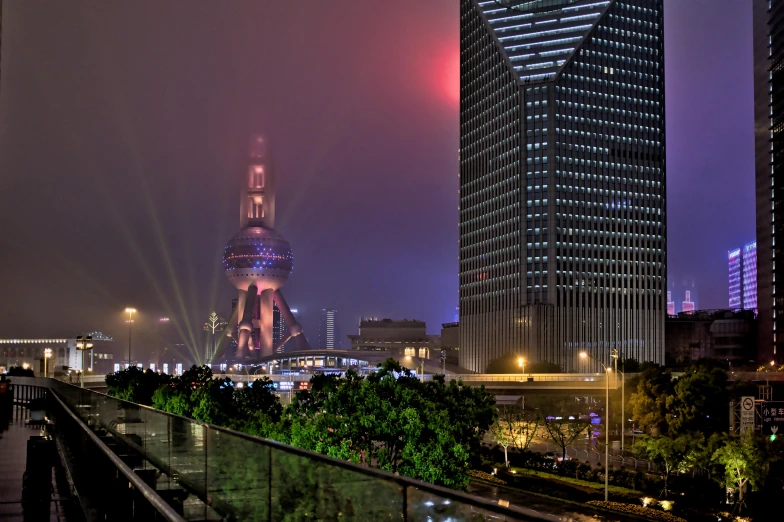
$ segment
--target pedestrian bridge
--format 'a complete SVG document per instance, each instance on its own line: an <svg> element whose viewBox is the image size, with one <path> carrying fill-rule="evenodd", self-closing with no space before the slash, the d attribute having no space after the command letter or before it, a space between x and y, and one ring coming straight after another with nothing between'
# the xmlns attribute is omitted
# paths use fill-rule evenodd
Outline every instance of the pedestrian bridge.
<svg viewBox="0 0 784 522"><path fill-rule="evenodd" d="M491 501L259 438L152 409L52 379L34 378L11 378L17 403L45 397L47 414L52 423L50 433L87 519L122 520L212 521L225 520L282 521L287 520L394 520L411 521L504 520L508 521L555 520L551 516L521 507L503 507Z"/></svg>

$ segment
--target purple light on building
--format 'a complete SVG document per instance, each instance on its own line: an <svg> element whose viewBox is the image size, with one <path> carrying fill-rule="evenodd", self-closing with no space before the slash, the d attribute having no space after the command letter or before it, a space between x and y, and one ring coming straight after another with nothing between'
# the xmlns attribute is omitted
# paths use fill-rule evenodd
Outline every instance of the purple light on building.
<svg viewBox="0 0 784 522"><path fill-rule="evenodd" d="M691 301L691 293L688 289L685 292L685 299L682 303L682 313L693 313L695 309L695 303Z"/></svg>
<svg viewBox="0 0 784 522"><path fill-rule="evenodd" d="M667 295L667 314L671 316L672 316L676 315L675 308L675 304L673 300L672 299L672 292L668 290Z"/></svg>
<svg viewBox="0 0 784 522"><path fill-rule="evenodd" d="M746 244L742 247L728 252L729 280L729 308L733 310L752 310L757 314L757 245L754 241Z"/></svg>
<svg viewBox="0 0 784 522"><path fill-rule="evenodd" d="M757 248L756 241L747 244L743 246L742 275L742 308L746 310L752 310L757 314Z"/></svg>
<svg viewBox="0 0 784 522"><path fill-rule="evenodd" d="M728 252L729 276L729 308L732 310L741 310L741 249L739 248Z"/></svg>

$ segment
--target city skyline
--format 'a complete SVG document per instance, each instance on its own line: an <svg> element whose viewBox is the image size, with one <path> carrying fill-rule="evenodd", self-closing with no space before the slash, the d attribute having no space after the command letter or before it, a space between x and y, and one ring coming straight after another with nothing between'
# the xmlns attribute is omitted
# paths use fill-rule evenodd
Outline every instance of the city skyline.
<svg viewBox="0 0 784 522"><path fill-rule="evenodd" d="M72 330L98 329L122 336L122 310L131 304L140 311L139 322L163 315L179 319L185 339L196 338L203 315L214 309L227 316L231 295L218 271L222 243L233 231L243 149L249 127L263 129L279 144L278 169L285 212L278 227L297 248L298 264L287 292L309 320L304 329L315 333L319 310L328 304L341 311L342 330L352 333L357 318L367 315L422 318L434 333L439 324L452 320L457 300L457 13L448 2L419 7L422 17L408 17L382 6L351 8L348 22L362 27L369 44L363 49L318 20L338 16L318 5L308 13L291 13L282 5L261 7L243 1L220 13L201 3L210 15L205 18L175 2L163 6L159 21L142 7L74 9L4 4L0 139L2 169L26 174L0 180L7 199L0 212L4 221L18 224L0 241L16 253L13 278L6 269L1 283L15 305L0 320L0 330L8 336L66 335ZM753 198L753 178L745 189L685 203L680 196L701 180L737 176L739 156L750 166L753 153L742 145L753 133L745 69L751 70L750 12L729 1L703 13L696 4L666 2L667 80L689 85L668 91L668 111L692 115L668 119L671 220L676 224L689 219L726 225L723 238L691 237L682 230L671 233L668 256L672 274L694 270L702 264L700 307L717 307L725 297L726 266L720 261L727 246L753 236L753 204L750 199L724 215L709 211L748 192ZM710 84L717 100L728 96L747 108L727 116L743 137L729 157L715 157L727 148L709 132L727 127L700 123L710 130L698 139L691 120L709 106L695 104L696 93ZM277 34L271 26L267 40L249 19L267 23L268 16L302 25L302 40L285 61L268 50ZM314 92L309 76L287 64L308 59L316 41L332 42L319 48L320 64L339 56L337 66L319 66L320 90ZM695 41L707 42L721 50L722 67L739 67L731 82L719 85ZM23 313L44 290L60 311L43 328ZM358 269L343 270L325 254L351 251L359 237L363 240ZM719 41L707 28L744 22L750 27ZM402 58L378 70L373 56L392 47ZM28 40L31 26L46 28L47 39ZM400 43L394 27L411 27L412 38ZM40 276L51 271L59 282L54 293ZM36 60L49 75L39 76L23 64ZM233 31L205 30L216 17ZM143 27L149 38L142 43L127 26ZM377 203L389 197L406 202L405 209ZM208 74L194 56L204 56L216 69ZM182 15L174 32L164 20ZM115 97L95 92L110 87ZM54 163L63 176L51 176ZM703 150L699 164L690 157ZM49 265L44 254L58 261Z"/></svg>

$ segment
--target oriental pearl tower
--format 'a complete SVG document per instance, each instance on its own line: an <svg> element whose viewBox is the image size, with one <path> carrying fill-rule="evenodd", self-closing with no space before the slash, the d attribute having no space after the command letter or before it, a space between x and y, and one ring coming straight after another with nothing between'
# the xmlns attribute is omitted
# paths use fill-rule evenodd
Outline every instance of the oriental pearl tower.
<svg viewBox="0 0 784 522"><path fill-rule="evenodd" d="M301 327L296 321L280 290L287 280L293 268L293 256L290 245L283 236L274 229L275 205L275 182L267 151L265 137L254 134L250 143L247 185L242 191L240 209L240 231L228 241L224 250L223 261L226 276L239 292L236 310L238 333L237 359L271 356L293 336L301 350L309 348ZM273 301L277 306L288 329L288 335L280 340L277 346L273 346Z"/></svg>

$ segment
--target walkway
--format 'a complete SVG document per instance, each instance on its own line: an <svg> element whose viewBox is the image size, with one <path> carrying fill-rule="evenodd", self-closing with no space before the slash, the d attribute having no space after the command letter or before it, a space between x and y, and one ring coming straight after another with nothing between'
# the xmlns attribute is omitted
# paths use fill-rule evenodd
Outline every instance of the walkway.
<svg viewBox="0 0 784 522"><path fill-rule="evenodd" d="M14 406L10 409L0 407L0 521L72 521L81 519L79 511L70 500L67 493L61 497L56 478L58 474L57 467L53 470L50 484L52 493L50 501L41 505L22 505L23 477L26 468L27 446L29 437L44 435L45 431L39 426L33 426L26 423L30 412L26 407ZM55 453L52 457L57 458Z"/></svg>

